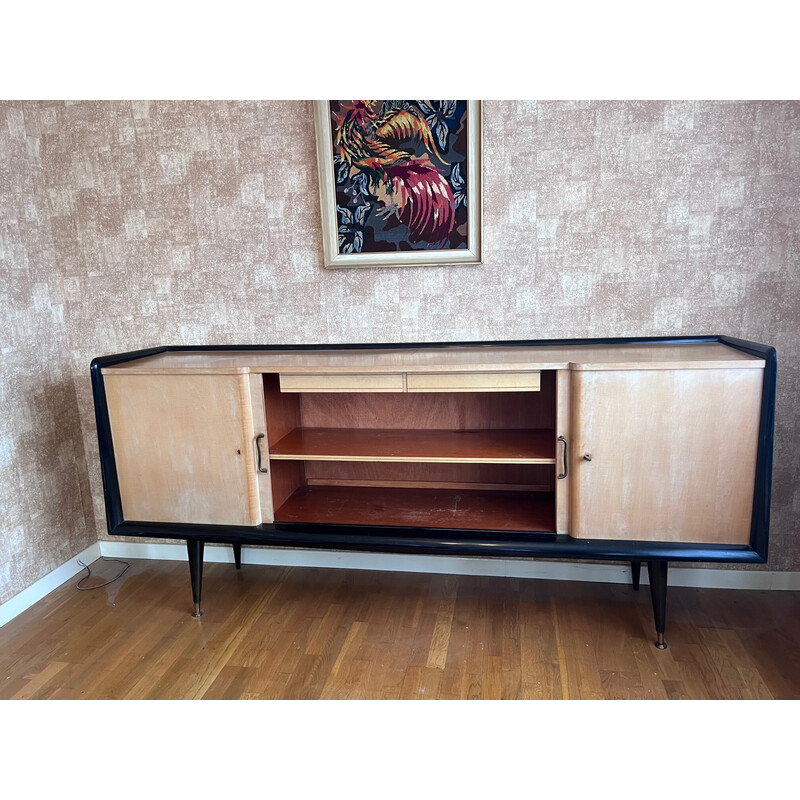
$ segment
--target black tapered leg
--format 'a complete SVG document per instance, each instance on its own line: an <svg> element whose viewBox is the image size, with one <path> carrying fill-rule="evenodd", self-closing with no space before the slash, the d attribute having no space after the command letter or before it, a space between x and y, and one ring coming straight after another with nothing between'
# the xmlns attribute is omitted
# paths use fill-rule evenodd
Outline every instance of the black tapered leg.
<svg viewBox="0 0 800 800"><path fill-rule="evenodd" d="M236 569L240 570L242 565L241 558L241 543L232 543L232 545Z"/></svg>
<svg viewBox="0 0 800 800"><path fill-rule="evenodd" d="M631 561L632 581L633 589L638 591L640 587L641 561L635 560Z"/></svg>
<svg viewBox="0 0 800 800"><path fill-rule="evenodd" d="M198 618L203 614L201 607L202 580L203 568L204 541L197 539L188 539L187 546L190 572L194 607L193 617Z"/></svg>
<svg viewBox="0 0 800 800"><path fill-rule="evenodd" d="M657 638L655 645L658 649L667 649L667 645L664 640L668 566L667 561L648 561L648 572Z"/></svg>

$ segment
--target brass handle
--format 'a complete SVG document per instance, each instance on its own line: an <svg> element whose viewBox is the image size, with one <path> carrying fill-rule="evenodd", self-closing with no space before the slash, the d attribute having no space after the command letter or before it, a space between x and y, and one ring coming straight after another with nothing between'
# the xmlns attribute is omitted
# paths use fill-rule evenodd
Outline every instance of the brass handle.
<svg viewBox="0 0 800 800"><path fill-rule="evenodd" d="M559 436L557 439L558 442L563 442L564 447L563 450L563 472L557 476L557 479L563 479L567 477L568 473L568 460L567 448L568 450L567 440L563 436Z"/></svg>
<svg viewBox="0 0 800 800"><path fill-rule="evenodd" d="M255 442L257 453L257 468L259 472L264 473L268 473L268 469L264 468L262 465L262 455L260 445L260 440L265 438L265 434L261 433L255 437Z"/></svg>

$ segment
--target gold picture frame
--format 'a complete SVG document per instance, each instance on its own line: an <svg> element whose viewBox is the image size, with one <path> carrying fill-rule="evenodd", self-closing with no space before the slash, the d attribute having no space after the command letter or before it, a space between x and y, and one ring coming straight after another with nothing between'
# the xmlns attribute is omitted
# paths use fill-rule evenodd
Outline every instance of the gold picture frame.
<svg viewBox="0 0 800 800"><path fill-rule="evenodd" d="M326 101L313 101L315 122L325 268L329 269L375 267L471 265L482 263L482 105L480 101Z"/></svg>

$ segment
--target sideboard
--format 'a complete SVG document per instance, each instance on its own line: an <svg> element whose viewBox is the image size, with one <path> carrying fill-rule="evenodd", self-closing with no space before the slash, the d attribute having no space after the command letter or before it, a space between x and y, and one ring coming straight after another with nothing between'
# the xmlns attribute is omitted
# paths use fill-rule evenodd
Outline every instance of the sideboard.
<svg viewBox="0 0 800 800"><path fill-rule="evenodd" d="M777 356L773 347L723 336L680 338L477 342L429 344L162 347L95 358L91 369L108 531L113 535L182 539L187 545L195 616L200 617L204 544L232 544L236 568L241 568L241 544L327 549L497 557L607 560L631 563L633 586L638 589L641 563L647 564L658 647L664 649L668 562L764 563L767 557Z"/></svg>

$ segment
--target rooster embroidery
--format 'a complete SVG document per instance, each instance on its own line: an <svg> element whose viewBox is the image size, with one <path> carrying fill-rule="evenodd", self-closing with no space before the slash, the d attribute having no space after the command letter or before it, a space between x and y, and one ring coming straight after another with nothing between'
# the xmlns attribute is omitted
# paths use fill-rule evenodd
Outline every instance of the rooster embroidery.
<svg viewBox="0 0 800 800"><path fill-rule="evenodd" d="M334 114L334 151L341 171L382 207L376 214L385 219L393 216L408 227L410 243L426 242L430 247L445 246L454 228L456 200L442 169L448 166L441 154L447 147L447 125L432 114L427 116L417 104L404 101L355 101L349 104L342 102L338 113ZM443 101L448 104L455 108L455 101ZM414 153L420 149L426 151L421 154Z"/></svg>

